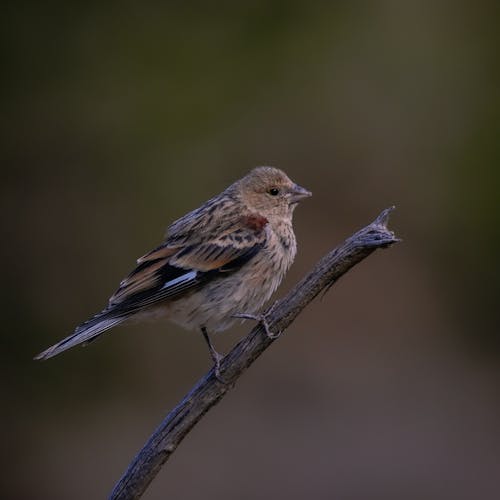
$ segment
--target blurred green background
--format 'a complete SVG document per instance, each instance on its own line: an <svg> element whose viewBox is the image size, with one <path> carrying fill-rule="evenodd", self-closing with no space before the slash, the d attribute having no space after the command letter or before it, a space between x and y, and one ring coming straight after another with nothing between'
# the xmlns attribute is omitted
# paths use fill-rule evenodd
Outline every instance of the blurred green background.
<svg viewBox="0 0 500 500"><path fill-rule="evenodd" d="M494 499L500 486L499 243L500 87L498 2L418 2L382 0L374 3L266 1L234 3L16 2L2 7L2 160L1 206L3 233L2 465L1 498L12 499L103 499L155 426L211 364L201 337L165 323L121 327L85 349L76 349L45 363L34 363L32 356L71 332L75 326L100 309L138 257L160 242L167 225L258 165L276 165L314 193L294 214L300 253L278 296L295 283L322 255L391 204L398 205L390 225L405 242L389 250L376 253L343 278L324 298L311 305L182 444L143 497L149 499L302 498L395 499ZM247 324L215 339L220 350L227 350L249 329Z"/></svg>

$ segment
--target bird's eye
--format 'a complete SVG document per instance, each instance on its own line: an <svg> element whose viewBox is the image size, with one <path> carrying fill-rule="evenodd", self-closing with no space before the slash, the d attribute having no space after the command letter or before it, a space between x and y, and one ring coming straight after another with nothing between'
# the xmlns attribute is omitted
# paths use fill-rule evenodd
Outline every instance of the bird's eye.
<svg viewBox="0 0 500 500"><path fill-rule="evenodd" d="M269 193L269 194L273 196L277 196L279 193L280 192L278 188L272 188L268 191Z"/></svg>

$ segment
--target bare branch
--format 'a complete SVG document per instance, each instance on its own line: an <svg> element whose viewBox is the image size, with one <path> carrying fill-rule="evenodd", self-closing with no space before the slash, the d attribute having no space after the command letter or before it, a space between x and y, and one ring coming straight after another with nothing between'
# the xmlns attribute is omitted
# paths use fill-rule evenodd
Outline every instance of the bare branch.
<svg viewBox="0 0 500 500"><path fill-rule="evenodd" d="M131 463L123 476L115 486L109 498L111 500L128 500L140 498L150 483L184 438L209 409L218 403L243 373L275 340L266 335L264 326L259 324L231 350L221 363L221 373L228 384L221 383L216 377L213 369L207 373L166 417ZM282 299L276 302L265 315L270 332L283 332L294 320L297 316L321 291L326 291L346 272L378 248L385 248L399 241L387 227L388 217L394 206L385 210L370 224L354 234L320 260L312 271L304 278Z"/></svg>

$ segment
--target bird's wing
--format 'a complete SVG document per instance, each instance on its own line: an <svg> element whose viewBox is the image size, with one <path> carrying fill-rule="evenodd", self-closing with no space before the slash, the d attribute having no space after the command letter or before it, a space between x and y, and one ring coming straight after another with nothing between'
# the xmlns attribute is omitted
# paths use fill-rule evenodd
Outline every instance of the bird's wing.
<svg viewBox="0 0 500 500"><path fill-rule="evenodd" d="M182 236L183 244L179 244L179 236L172 241L167 240L164 244L138 259L138 265L134 271L121 282L119 288L110 299L108 310L112 315L128 315L169 298L177 298L212 279L235 271L240 268L260 251L266 242L266 230L267 220L260 216L252 214L244 216L240 216L239 220L213 237L201 240L199 234Z"/></svg>

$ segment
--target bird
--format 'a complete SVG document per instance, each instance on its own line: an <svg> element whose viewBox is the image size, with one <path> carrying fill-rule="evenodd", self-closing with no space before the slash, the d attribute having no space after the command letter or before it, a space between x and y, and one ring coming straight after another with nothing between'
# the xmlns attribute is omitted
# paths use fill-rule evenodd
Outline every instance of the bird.
<svg viewBox="0 0 500 500"><path fill-rule="evenodd" d="M300 200L311 196L311 192L295 183L281 170L274 167L257 167L196 209L188 213L171 224L162 243L138 259L136 267L123 279L103 310L77 327L72 334L35 356L34 360L46 360L80 344L87 345L107 331L132 319L165 318L186 329L201 331L209 350L215 369L216 376L220 378L220 363L223 357L216 351L209 334L226 330L239 320L254 319L264 323L266 334L271 335L264 317L258 313L277 288L296 257L297 246L292 224L293 213Z"/></svg>

